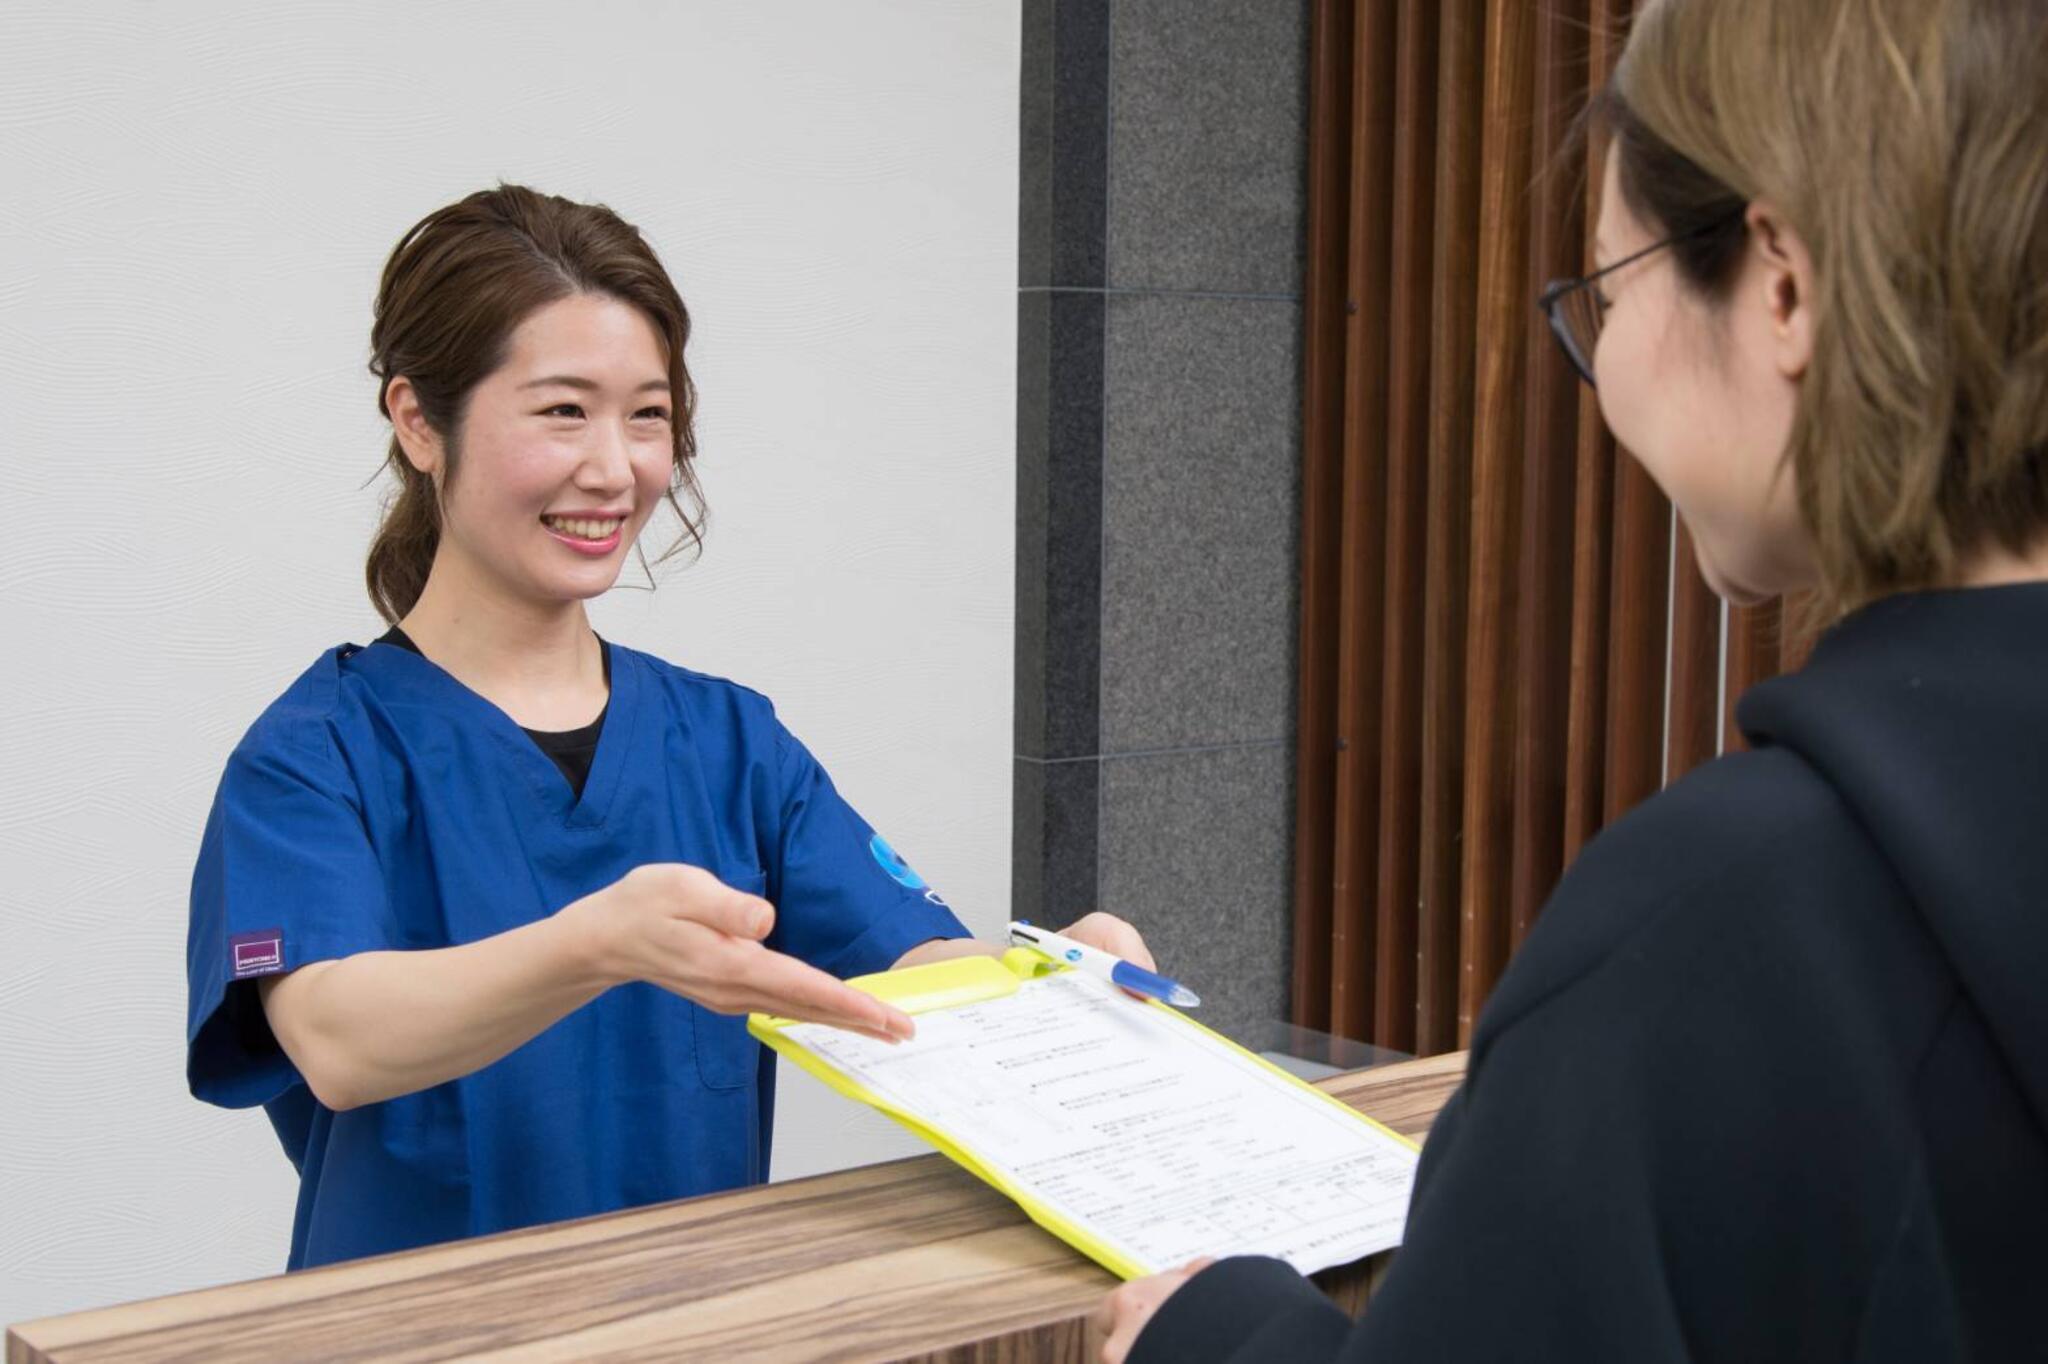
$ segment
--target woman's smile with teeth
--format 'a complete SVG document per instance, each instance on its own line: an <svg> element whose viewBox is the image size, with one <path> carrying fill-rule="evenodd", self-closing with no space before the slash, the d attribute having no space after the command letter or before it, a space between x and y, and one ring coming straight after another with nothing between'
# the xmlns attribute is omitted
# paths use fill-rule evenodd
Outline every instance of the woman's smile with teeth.
<svg viewBox="0 0 2048 1364"><path fill-rule="evenodd" d="M575 537L594 541L608 538L622 526L623 518L592 519L563 517L544 514L540 519L550 528Z"/></svg>

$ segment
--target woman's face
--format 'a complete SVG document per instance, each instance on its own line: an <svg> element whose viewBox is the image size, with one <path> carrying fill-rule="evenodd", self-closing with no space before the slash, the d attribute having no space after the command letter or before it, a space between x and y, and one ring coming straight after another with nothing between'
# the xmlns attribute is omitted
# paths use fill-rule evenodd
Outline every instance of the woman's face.
<svg viewBox="0 0 2048 1364"><path fill-rule="evenodd" d="M1808 586L1816 579L1809 539L1799 518L1792 471L1783 463L1810 348L1811 273L1804 247L1767 205L1750 211L1748 242L1733 292L1712 303L1682 282L1672 250L1660 250L1594 283L1608 305L1594 354L1599 404L1610 429L1677 507L1692 535L1700 570L1710 586L1725 599L1744 605ZM1629 210L1618 189L1614 157L1609 159L1595 239L1595 268L1623 259L1659 240Z"/></svg>
<svg viewBox="0 0 2048 1364"><path fill-rule="evenodd" d="M625 555L669 485L673 464L673 406L662 339L638 309L605 295L576 294L535 311L511 334L507 361L474 388L465 411L452 487L442 482L443 527L436 569L448 555L460 555L462 574L538 604L560 604L601 595L615 582Z"/></svg>

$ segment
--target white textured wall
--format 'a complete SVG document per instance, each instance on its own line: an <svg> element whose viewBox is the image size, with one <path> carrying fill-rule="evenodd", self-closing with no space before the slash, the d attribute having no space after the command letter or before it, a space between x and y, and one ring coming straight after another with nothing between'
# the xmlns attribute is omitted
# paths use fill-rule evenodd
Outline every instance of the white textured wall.
<svg viewBox="0 0 2048 1364"><path fill-rule="evenodd" d="M378 632L360 584L383 437L364 360L376 271L401 231L428 210L499 177L611 204L651 235L691 307L712 540L701 565L663 568L657 593L616 591L595 608L598 628L631 645L765 689L859 805L984 933L1006 918L1009 862L1018 33L1017 0L694 0L690 3L26 4L11 0L0 12L0 451L9 518L0 546L0 717L0 1322L276 1272L286 1252L294 1179L261 1114L205 1108L183 1090L183 945L190 864L220 764L244 726L322 648ZM908 1138L786 1073L777 1177L912 1151Z"/></svg>

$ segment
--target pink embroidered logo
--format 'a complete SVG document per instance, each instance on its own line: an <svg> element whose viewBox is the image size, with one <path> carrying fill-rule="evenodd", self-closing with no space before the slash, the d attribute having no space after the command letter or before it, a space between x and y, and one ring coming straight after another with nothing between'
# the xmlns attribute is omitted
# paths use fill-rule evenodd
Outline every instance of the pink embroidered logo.
<svg viewBox="0 0 2048 1364"><path fill-rule="evenodd" d="M233 979L282 972L282 930L273 928L232 936L230 945Z"/></svg>

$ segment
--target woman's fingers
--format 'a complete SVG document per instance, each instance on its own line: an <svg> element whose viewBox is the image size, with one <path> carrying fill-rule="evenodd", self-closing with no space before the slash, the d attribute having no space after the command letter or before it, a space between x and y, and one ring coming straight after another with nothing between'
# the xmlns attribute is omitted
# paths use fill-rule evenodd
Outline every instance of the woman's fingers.
<svg viewBox="0 0 2048 1364"><path fill-rule="evenodd" d="M1098 911L1086 915L1061 931L1062 935L1120 957L1148 971L1156 971L1157 967L1153 957L1136 928L1116 916Z"/></svg>
<svg viewBox="0 0 2048 1364"><path fill-rule="evenodd" d="M908 1014L791 957L759 947L736 953L736 969L730 983L736 993L747 998L750 1009L847 1028L885 1041L903 1040L913 1035L916 1027Z"/></svg>
<svg viewBox="0 0 2048 1364"><path fill-rule="evenodd" d="M663 879L657 890L666 912L657 933L664 965L652 976L676 992L723 1013L760 1012L846 1028L887 1042L912 1036L916 1029L907 1014L794 958L767 948L759 941L773 928L774 910L765 900L724 885L702 869L677 865L646 871Z"/></svg>
<svg viewBox="0 0 2048 1364"><path fill-rule="evenodd" d="M772 930L776 919L774 907L761 897L737 890L730 890L729 895L722 903L730 921L739 926L724 930L753 942L759 942L767 937Z"/></svg>
<svg viewBox="0 0 2048 1364"><path fill-rule="evenodd" d="M1164 1302L1187 1280L1191 1267L1126 1282L1104 1298L1091 1317L1091 1324L1104 1339L1100 1357L1104 1364L1122 1364L1148 1321Z"/></svg>
<svg viewBox="0 0 2048 1364"><path fill-rule="evenodd" d="M760 897L728 886L709 874L693 868L686 870L702 878L693 884L676 887L678 916L734 937L758 942L767 937L774 925L776 916L773 906Z"/></svg>
<svg viewBox="0 0 2048 1364"><path fill-rule="evenodd" d="M1091 1315L1090 1324L1095 1334L1105 1342L1098 1358L1105 1364L1119 1364L1128 1352L1127 1346L1119 1348L1113 1356L1109 1342L1115 1333L1120 1305L1115 1292L1104 1295Z"/></svg>

